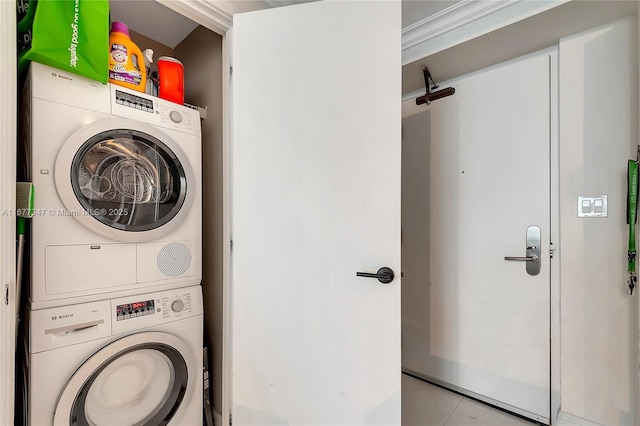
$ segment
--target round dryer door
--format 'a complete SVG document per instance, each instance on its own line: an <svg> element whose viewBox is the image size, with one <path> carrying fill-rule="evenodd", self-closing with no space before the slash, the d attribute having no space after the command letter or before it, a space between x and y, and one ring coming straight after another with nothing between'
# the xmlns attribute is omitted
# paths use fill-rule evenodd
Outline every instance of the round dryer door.
<svg viewBox="0 0 640 426"><path fill-rule="evenodd" d="M71 378L60 395L54 415L54 425L104 426L119 425L165 425L178 424L186 407L194 392L196 373L190 350L185 342L173 335L157 332L146 332L126 336L104 347L84 362Z"/></svg>
<svg viewBox="0 0 640 426"><path fill-rule="evenodd" d="M58 155L55 168L55 179L58 192L69 213L94 232L117 241L148 241L166 235L179 224L183 215L187 213L193 200L195 183L193 173L185 154L171 138L156 128L144 123L123 119L110 119L96 122L82 128L71 136L63 146Z"/></svg>

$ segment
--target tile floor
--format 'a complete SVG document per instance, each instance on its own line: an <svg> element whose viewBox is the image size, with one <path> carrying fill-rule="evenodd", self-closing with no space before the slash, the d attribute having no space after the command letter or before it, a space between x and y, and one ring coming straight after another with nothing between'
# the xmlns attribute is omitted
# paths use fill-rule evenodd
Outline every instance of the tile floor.
<svg viewBox="0 0 640 426"><path fill-rule="evenodd" d="M532 426L536 424L481 403L404 374L402 374L402 426Z"/></svg>

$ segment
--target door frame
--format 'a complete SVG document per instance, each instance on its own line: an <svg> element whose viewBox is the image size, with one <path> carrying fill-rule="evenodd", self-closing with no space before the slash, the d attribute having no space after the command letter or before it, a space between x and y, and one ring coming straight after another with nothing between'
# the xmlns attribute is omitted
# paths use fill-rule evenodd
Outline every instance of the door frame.
<svg viewBox="0 0 640 426"><path fill-rule="evenodd" d="M1 1L0 6L0 51L8 59L0 64L0 107L4 113L0 115L0 189L0 211L10 211L15 208L17 117L17 87L16 36L15 7L13 3ZM14 424L14 397L16 332L15 273L16 258L15 229L15 218L12 214L0 215L0 289L2 295L0 313L0 424Z"/></svg>
<svg viewBox="0 0 640 426"><path fill-rule="evenodd" d="M560 309L561 305L560 272L560 260L561 252L556 250L560 242L560 183L559 176L560 172L559 119L559 46L554 46L550 54L550 208L550 253L551 257L550 266L550 360L550 424L556 424L561 408L561 384L560 380L561 356L560 338L561 334L561 320Z"/></svg>

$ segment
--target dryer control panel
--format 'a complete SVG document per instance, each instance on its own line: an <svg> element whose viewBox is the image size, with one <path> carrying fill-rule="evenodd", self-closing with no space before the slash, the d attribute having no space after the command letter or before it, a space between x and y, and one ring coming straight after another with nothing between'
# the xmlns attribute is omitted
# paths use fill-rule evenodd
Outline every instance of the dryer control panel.
<svg viewBox="0 0 640 426"><path fill-rule="evenodd" d="M110 84L111 98L111 115L137 120L163 128L170 129L184 133L201 137L200 114L197 110L156 97L119 86Z"/></svg>
<svg viewBox="0 0 640 426"><path fill-rule="evenodd" d="M152 113L154 112L153 103L151 100L144 98L140 96L124 92L120 90L116 90L115 95L116 103L122 105L132 108Z"/></svg>

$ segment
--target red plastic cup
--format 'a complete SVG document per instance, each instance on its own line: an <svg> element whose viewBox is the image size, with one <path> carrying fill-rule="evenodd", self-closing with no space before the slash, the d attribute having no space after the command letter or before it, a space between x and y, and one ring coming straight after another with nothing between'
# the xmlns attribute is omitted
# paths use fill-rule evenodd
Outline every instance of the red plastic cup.
<svg viewBox="0 0 640 426"><path fill-rule="evenodd" d="M172 57L162 56L157 61L159 85L158 92L159 97L166 100L182 105L184 104L184 68L182 63L178 60Z"/></svg>

